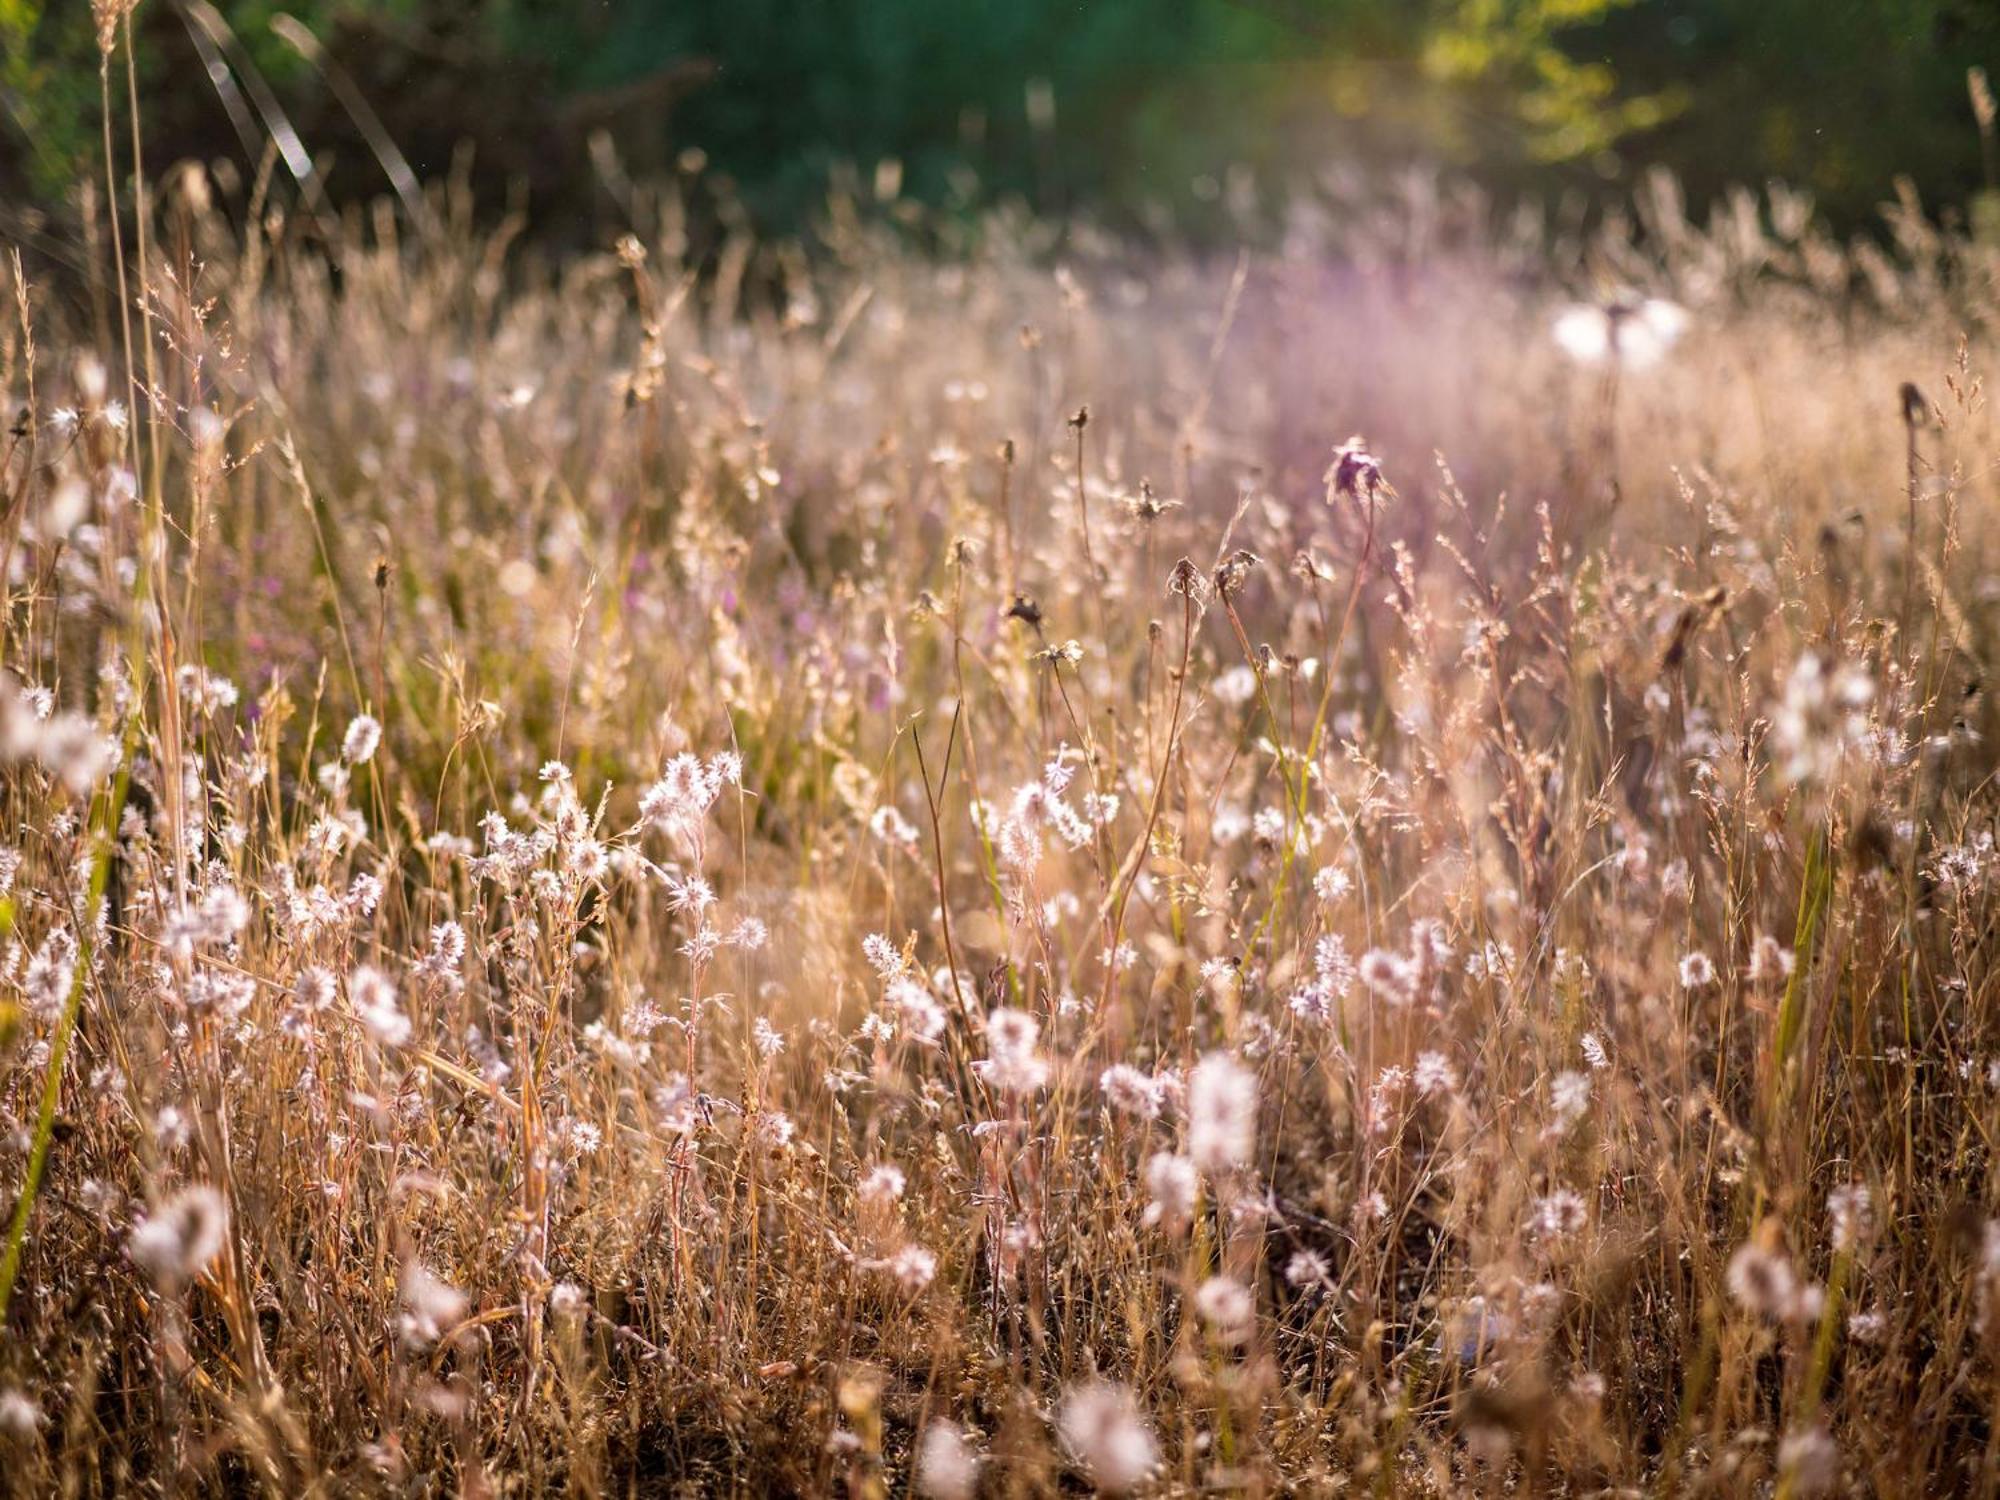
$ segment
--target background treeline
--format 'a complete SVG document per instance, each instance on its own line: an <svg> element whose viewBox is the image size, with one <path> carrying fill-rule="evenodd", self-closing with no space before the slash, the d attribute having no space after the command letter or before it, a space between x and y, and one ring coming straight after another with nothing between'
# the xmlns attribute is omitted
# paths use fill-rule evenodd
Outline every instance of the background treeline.
<svg viewBox="0 0 2000 1500"><path fill-rule="evenodd" d="M1469 172L1503 193L1595 194L1657 164L1677 172L1697 205L1731 181L1778 177L1808 190L1837 227L1861 223L1904 173L1931 204L1964 203L1987 173L1966 90L1967 68L2000 62L2000 7L1987 0L692 0L284 0L144 0L135 15L150 166L180 158L233 159L247 176L279 110L317 161L331 203L365 200L388 187L377 153L341 95L343 79L371 106L420 179L442 178L457 159L482 205L526 194L541 226L572 224L585 236L616 209L617 184L701 163L736 211L779 231L809 220L840 170L858 167L860 188L944 208L1015 198L1042 212L1082 211L1121 228L1171 221L1182 233L1236 232L1274 222L1289 186L1334 162L1436 161ZM0 0L0 228L24 234L97 169L99 73L91 7L80 0ZM318 40L319 58L308 60L287 15Z"/></svg>

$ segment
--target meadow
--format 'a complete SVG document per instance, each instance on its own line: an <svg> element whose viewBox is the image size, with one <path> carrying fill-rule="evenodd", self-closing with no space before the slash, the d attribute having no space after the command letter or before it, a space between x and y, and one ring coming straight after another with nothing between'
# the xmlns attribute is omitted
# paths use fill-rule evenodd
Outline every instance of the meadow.
<svg viewBox="0 0 2000 1500"><path fill-rule="evenodd" d="M1667 178L1604 219L1496 208L1434 177L1329 178L1269 249L1197 255L997 213L916 246L906 222L836 198L811 245L734 234L697 253L679 192L633 189L628 237L559 261L436 185L421 226L384 209L317 226L267 189L177 166L115 216L98 193L86 278L3 267L0 968L0 1489L24 1494L1673 1495L1995 1494L2000 1210L1990 1146L2000 1107L1990 652L2000 648L1989 358L2000 254L1901 199L1871 236L1838 242L1778 187L1692 219Z"/></svg>

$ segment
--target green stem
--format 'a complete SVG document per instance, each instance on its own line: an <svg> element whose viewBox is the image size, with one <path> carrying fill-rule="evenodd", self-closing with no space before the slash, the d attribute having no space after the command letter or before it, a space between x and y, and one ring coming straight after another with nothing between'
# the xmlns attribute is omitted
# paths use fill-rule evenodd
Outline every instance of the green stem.
<svg viewBox="0 0 2000 1500"><path fill-rule="evenodd" d="M4 1325L23 1256L28 1227L46 1164L68 1050L78 1021L86 981L95 955L91 932L93 918L102 903L116 846L111 834L122 816L130 773L122 768L110 792L100 801L98 818L94 820L95 850L87 905L81 922L76 967L51 1049L24 1182L10 1223L4 1257L0 1257L0 1325ZM129 745L124 764L130 764Z"/></svg>

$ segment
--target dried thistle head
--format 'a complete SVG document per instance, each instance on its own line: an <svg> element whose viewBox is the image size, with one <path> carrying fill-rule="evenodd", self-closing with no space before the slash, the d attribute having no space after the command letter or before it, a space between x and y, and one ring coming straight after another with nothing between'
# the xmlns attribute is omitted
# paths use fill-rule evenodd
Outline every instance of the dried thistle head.
<svg viewBox="0 0 2000 1500"><path fill-rule="evenodd" d="M1393 497L1394 491L1384 479L1380 462L1369 450L1363 437L1356 434L1335 449L1333 461L1325 475L1329 504L1338 496L1359 502L1365 499L1371 503L1384 496Z"/></svg>
<svg viewBox="0 0 2000 1500"><path fill-rule="evenodd" d="M1030 659L1056 666L1066 663L1073 666L1081 662L1085 653L1081 642L1073 638L1063 642L1051 644L1033 653Z"/></svg>
<svg viewBox="0 0 2000 1500"><path fill-rule="evenodd" d="M1192 558L1180 558L1166 578L1166 593L1171 594L1184 594L1197 609L1208 601L1208 580L1202 577L1202 571L1194 565Z"/></svg>
<svg viewBox="0 0 2000 1500"><path fill-rule="evenodd" d="M1126 496L1125 504L1135 518L1148 525L1158 520L1168 511L1179 507L1182 502L1177 499L1160 497L1156 495L1149 481L1142 479L1136 496Z"/></svg>
<svg viewBox="0 0 2000 1500"><path fill-rule="evenodd" d="M1301 549L1294 554L1291 570L1298 578L1309 584L1317 582L1331 582L1335 575L1330 565L1309 550Z"/></svg>
<svg viewBox="0 0 2000 1500"><path fill-rule="evenodd" d="M1692 601L1683 607L1662 657L1662 672L1672 672L1684 664L1689 645L1702 628L1720 612L1727 599L1727 591L1722 585L1716 585L1697 601Z"/></svg>
<svg viewBox="0 0 2000 1500"><path fill-rule="evenodd" d="M1226 602L1240 592L1252 571L1262 561L1257 555L1245 549L1237 549L1221 562L1214 571L1213 580L1217 592Z"/></svg>

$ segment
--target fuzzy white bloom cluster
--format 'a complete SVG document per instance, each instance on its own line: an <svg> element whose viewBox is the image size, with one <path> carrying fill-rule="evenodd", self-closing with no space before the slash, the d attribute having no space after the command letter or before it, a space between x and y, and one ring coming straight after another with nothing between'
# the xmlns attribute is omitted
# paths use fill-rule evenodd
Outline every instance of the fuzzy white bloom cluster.
<svg viewBox="0 0 2000 1500"><path fill-rule="evenodd" d="M164 1287L178 1287L195 1279L221 1251L226 1239L227 1216L223 1198L212 1186L194 1185L182 1190L135 1223L127 1242L127 1251L133 1262Z"/></svg>
<svg viewBox="0 0 2000 1500"><path fill-rule="evenodd" d="M119 756L117 745L80 714L55 711L52 696L42 689L24 689L12 675L0 671L0 764L34 763L78 797L87 794L116 766Z"/></svg>
<svg viewBox="0 0 2000 1500"><path fill-rule="evenodd" d="M699 849L704 820L726 786L741 784L742 760L732 752L721 752L704 761L689 752L676 755L667 764L660 777L641 795L639 811L646 826L663 832L678 843Z"/></svg>
<svg viewBox="0 0 2000 1500"><path fill-rule="evenodd" d="M1107 1381L1093 1381L1071 1388L1063 1397L1057 1425L1066 1448L1100 1490L1117 1495L1134 1489L1148 1480L1159 1461L1159 1448L1152 1431L1141 1415L1131 1390Z"/></svg>
<svg viewBox="0 0 2000 1500"><path fill-rule="evenodd" d="M1188 1152L1196 1167L1214 1177L1248 1164L1254 1151L1257 1115L1257 1076L1230 1055L1217 1052L1204 1057L1191 1071L1188 1081Z"/></svg>

